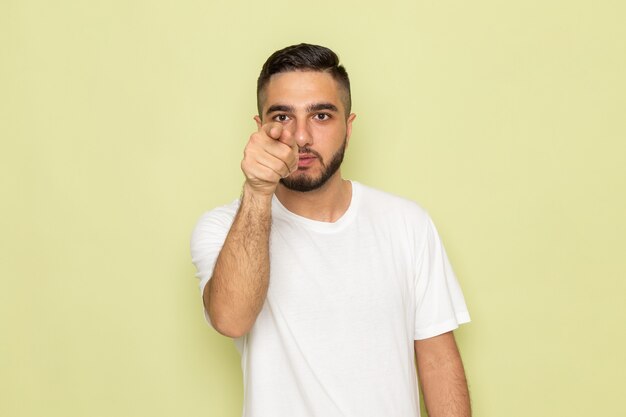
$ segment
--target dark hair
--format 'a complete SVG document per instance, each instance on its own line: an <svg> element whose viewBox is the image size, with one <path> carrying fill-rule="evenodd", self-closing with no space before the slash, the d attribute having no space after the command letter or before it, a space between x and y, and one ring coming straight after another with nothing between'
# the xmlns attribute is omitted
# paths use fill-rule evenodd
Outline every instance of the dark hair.
<svg viewBox="0 0 626 417"><path fill-rule="evenodd" d="M350 83L348 75L344 67L340 65L338 56L331 49L321 46L302 43L301 44L289 46L273 53L266 61L263 66L257 82L257 105L259 114L262 118L262 96L271 76L278 73L293 71L313 71L328 72L338 82L339 86L345 90L343 97L343 102L347 116L350 112L351 108L351 102Z"/></svg>

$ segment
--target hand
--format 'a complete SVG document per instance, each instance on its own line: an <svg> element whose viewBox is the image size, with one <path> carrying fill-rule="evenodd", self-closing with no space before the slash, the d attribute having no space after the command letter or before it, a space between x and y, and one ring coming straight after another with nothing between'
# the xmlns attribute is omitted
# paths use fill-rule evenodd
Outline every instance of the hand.
<svg viewBox="0 0 626 417"><path fill-rule="evenodd" d="M251 135L244 151L244 157L241 163L241 168L246 178L246 183L253 192L268 196L273 194L281 178L285 178L298 168L298 147L291 133L285 129L281 123L271 122L261 126L259 130Z"/></svg>

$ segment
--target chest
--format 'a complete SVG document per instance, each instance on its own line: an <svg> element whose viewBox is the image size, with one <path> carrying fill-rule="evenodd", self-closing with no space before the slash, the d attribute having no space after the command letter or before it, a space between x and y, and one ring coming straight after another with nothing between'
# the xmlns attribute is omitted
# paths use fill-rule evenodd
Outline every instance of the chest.
<svg viewBox="0 0 626 417"><path fill-rule="evenodd" d="M282 227L275 228L272 233L270 245L270 285L268 293L268 302L272 303L275 310L296 328L302 328L309 332L342 332L349 328L353 330L362 326L364 331L369 331L378 323L385 329L390 322L401 323L411 318L414 268L410 247L401 237L384 228L378 229L368 224L357 224L353 229L340 233L319 233Z"/></svg>

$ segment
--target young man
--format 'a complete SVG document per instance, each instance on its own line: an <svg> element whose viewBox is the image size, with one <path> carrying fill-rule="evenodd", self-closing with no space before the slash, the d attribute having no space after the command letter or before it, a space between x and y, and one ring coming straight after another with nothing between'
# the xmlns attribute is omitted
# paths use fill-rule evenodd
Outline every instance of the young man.
<svg viewBox="0 0 626 417"><path fill-rule="evenodd" d="M356 115L352 114L349 78L334 52L321 46L299 44L275 52L264 65L259 78L257 93L259 115L255 117L258 129L248 140L241 165L245 178L241 199L205 214L198 223L192 237L192 259L197 268L207 318L219 333L234 338L242 357L244 380L244 417L356 416L405 417L420 415L416 363L429 417L466 417L470 415L469 397L463 367L452 332L459 324L470 321L464 299L435 228L426 212L414 203L342 178L340 167Z"/></svg>

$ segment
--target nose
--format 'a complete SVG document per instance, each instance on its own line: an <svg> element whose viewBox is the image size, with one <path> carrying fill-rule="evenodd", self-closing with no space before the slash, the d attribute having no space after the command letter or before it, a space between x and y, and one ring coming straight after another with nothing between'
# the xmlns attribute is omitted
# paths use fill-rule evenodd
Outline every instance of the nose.
<svg viewBox="0 0 626 417"><path fill-rule="evenodd" d="M301 148L312 145L313 141L311 133L308 124L306 120L298 120L295 124L295 128L294 137L297 145Z"/></svg>

